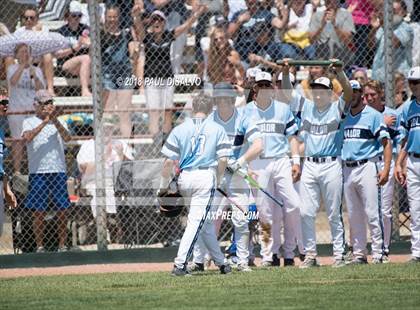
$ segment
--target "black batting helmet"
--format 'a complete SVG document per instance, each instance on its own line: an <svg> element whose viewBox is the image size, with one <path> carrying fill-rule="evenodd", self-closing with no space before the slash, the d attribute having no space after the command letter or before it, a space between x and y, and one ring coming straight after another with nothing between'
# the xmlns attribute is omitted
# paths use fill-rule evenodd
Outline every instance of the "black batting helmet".
<svg viewBox="0 0 420 310"><path fill-rule="evenodd" d="M157 201L158 199L160 213L164 216L167 217L175 217L179 215L182 211L184 207L184 200L182 196L179 192L173 192L165 191L163 192L158 194Z"/></svg>

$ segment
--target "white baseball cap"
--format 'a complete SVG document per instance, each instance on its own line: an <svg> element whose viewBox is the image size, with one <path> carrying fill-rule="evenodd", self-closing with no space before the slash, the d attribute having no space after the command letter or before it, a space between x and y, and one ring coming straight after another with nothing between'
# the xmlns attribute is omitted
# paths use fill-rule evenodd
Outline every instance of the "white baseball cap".
<svg viewBox="0 0 420 310"><path fill-rule="evenodd" d="M80 2L78 1L71 1L69 5L69 13L74 14L78 14L82 15L82 6Z"/></svg>
<svg viewBox="0 0 420 310"><path fill-rule="evenodd" d="M357 90L361 90L362 88L360 84L357 80L351 80L349 81L352 88L352 89Z"/></svg>
<svg viewBox="0 0 420 310"><path fill-rule="evenodd" d="M332 83L330 79L326 77L321 77L317 79L316 79L311 83L311 87L318 85L323 86L327 88L332 89Z"/></svg>
<svg viewBox="0 0 420 310"><path fill-rule="evenodd" d="M150 18L154 18L152 17L157 16L159 17L165 21L167 20L166 16L163 12L159 10L156 10L152 12L150 16Z"/></svg>
<svg viewBox="0 0 420 310"><path fill-rule="evenodd" d="M410 80L420 80L420 66L416 66L416 67L411 68L408 74L408 75L407 79Z"/></svg>
<svg viewBox="0 0 420 310"><path fill-rule="evenodd" d="M258 73L262 71L259 67L251 67L246 70L246 78L255 78L257 74Z"/></svg>
<svg viewBox="0 0 420 310"><path fill-rule="evenodd" d="M264 81L270 82L271 84L272 80L272 75L270 73L262 71L261 71L257 73L255 77L255 81L256 83Z"/></svg>
<svg viewBox="0 0 420 310"><path fill-rule="evenodd" d="M291 83L295 83L296 80L294 74L290 72L289 73L289 78ZM283 75L283 74L281 71L280 74L278 76L277 81L282 81Z"/></svg>

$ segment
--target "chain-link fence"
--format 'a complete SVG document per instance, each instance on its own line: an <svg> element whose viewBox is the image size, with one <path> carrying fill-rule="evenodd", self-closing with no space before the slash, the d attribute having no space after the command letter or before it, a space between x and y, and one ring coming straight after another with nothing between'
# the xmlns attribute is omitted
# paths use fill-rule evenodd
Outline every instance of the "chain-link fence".
<svg viewBox="0 0 420 310"><path fill-rule="evenodd" d="M337 58L343 61L347 76L364 84L371 78L383 82L384 100L388 106L397 108L411 96L405 77L411 66L420 65L419 33L420 7L417 1L393 1L387 8L381 0L316 1L294 0L169 1L137 0L77 1L57 0L34 1L39 7L27 6L11 0L5 0L0 10L1 36L15 32L8 55L2 53L0 75L3 96L9 99L7 116L2 123L5 136L4 169L17 200L17 207L12 209L10 201L6 200L3 230L0 240L0 253L7 254L21 252L104 249L172 246L179 242L186 224L186 212L174 220L160 216L155 199L162 163L161 146L174 126L190 113L192 99L200 89L207 93L219 82L230 82L237 90L236 106L243 106L252 99L252 87L256 71L263 70L272 73L276 80L280 68L277 62L285 58L308 60ZM332 79L334 92L340 96L343 89L329 66L292 66L295 90L310 98L312 80L325 75ZM395 185L394 205L394 239L410 236L407 196L404 188ZM316 223L318 243L331 243L331 236L326 212L322 207ZM225 221L218 238L223 241L231 240L232 224ZM22 44L18 39L26 34L32 44ZM35 95L39 89L46 89L47 93ZM347 215L344 211L345 227L348 231ZM59 33L63 37L53 37L50 33Z"/></svg>

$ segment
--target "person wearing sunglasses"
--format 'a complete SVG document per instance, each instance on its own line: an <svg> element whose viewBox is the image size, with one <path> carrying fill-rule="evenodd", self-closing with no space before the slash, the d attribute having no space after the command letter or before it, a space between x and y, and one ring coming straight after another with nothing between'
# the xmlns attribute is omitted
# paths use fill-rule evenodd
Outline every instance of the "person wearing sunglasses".
<svg viewBox="0 0 420 310"><path fill-rule="evenodd" d="M37 248L36 253L45 252L44 243L44 222L49 204L50 198L57 212L58 236L58 251L62 252L67 250L65 243L67 236L67 211L70 206L70 202L67 187L66 164L64 150L64 142L67 142L72 138L68 132L66 124L58 119L58 114L53 103L53 99L47 90L40 90L36 93L34 105L36 114L25 120L22 127L22 138L26 144L29 173L29 190L25 202L25 207L33 211L33 226Z"/></svg>
<svg viewBox="0 0 420 310"><path fill-rule="evenodd" d="M61 50L55 53L57 60L57 66L61 75L80 76L81 96L91 96L91 93L89 89L90 75L90 64L91 62L89 54L90 41L89 34L89 27L81 22L82 15L82 10L81 3L77 1L72 1L65 16L67 23L56 31L70 40L71 47L66 49Z"/></svg>
<svg viewBox="0 0 420 310"><path fill-rule="evenodd" d="M250 163L250 168L258 175L258 183L267 191L284 204L283 208L275 204L259 191L256 196L256 205L260 213L261 243L262 266L280 266L279 251L281 243L280 234L282 216L284 225L284 265L289 266L294 265L294 251L297 244L296 240L300 240L300 210L301 200L293 184L300 179L300 163L297 138L298 126L288 104L273 99L275 95L271 74L267 72L259 72L256 76L253 88L254 94L253 99L245 108L245 112L258 127L261 132L264 146L263 151L258 158ZM288 155L289 151L292 155L293 163Z"/></svg>
<svg viewBox="0 0 420 310"><path fill-rule="evenodd" d="M5 126L7 121L5 116L6 116L8 105L7 91L4 89L0 89L0 152L0 238L3 232L4 212L4 201L11 208L16 208L17 202L15 195L14 195L8 182L7 176L4 170L4 159L6 155L5 136Z"/></svg>
<svg viewBox="0 0 420 310"><path fill-rule="evenodd" d="M22 22L23 26L14 32L17 33L25 31L35 31L48 32L48 28L47 28L39 22L39 13L36 7L29 7L24 10L22 17ZM56 96L55 95L53 84L54 74L53 57L51 53L47 53L38 58L35 58L33 62L37 65L39 64L44 74L48 90L52 96Z"/></svg>
<svg viewBox="0 0 420 310"><path fill-rule="evenodd" d="M414 67L409 71L408 76L409 87L413 95L412 99L404 104L402 109L400 127L402 139L400 151L396 162L394 174L398 182L402 185L407 187L407 191L411 217L410 225L411 233L411 249L412 255L411 262L420 263L420 105L419 101L420 95L420 67Z"/></svg>

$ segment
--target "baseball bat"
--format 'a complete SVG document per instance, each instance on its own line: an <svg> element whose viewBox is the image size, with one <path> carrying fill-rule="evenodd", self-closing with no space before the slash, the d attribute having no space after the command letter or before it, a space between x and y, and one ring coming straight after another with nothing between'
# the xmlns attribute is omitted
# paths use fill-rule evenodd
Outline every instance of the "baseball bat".
<svg viewBox="0 0 420 310"><path fill-rule="evenodd" d="M251 186L262 192L266 195L273 201L278 205L283 208L283 204L267 191L260 186L258 182L245 172L238 170L235 172L230 168L228 166L228 171L233 174L234 173L236 173L240 176L244 178L249 184Z"/></svg>
<svg viewBox="0 0 420 310"><path fill-rule="evenodd" d="M336 64L339 66L343 66L343 62L341 61L335 61L335 62L328 60L288 60L289 65L292 66L302 65L303 66L328 66L332 64ZM279 65L283 65L285 61L281 60L277 60L276 64L277 63Z"/></svg>
<svg viewBox="0 0 420 310"><path fill-rule="evenodd" d="M217 188L217 191L225 197L231 204L237 208L242 212L243 212L244 215L247 215L248 211L243 209L242 207L238 205L235 201L230 198L226 192L219 188Z"/></svg>

